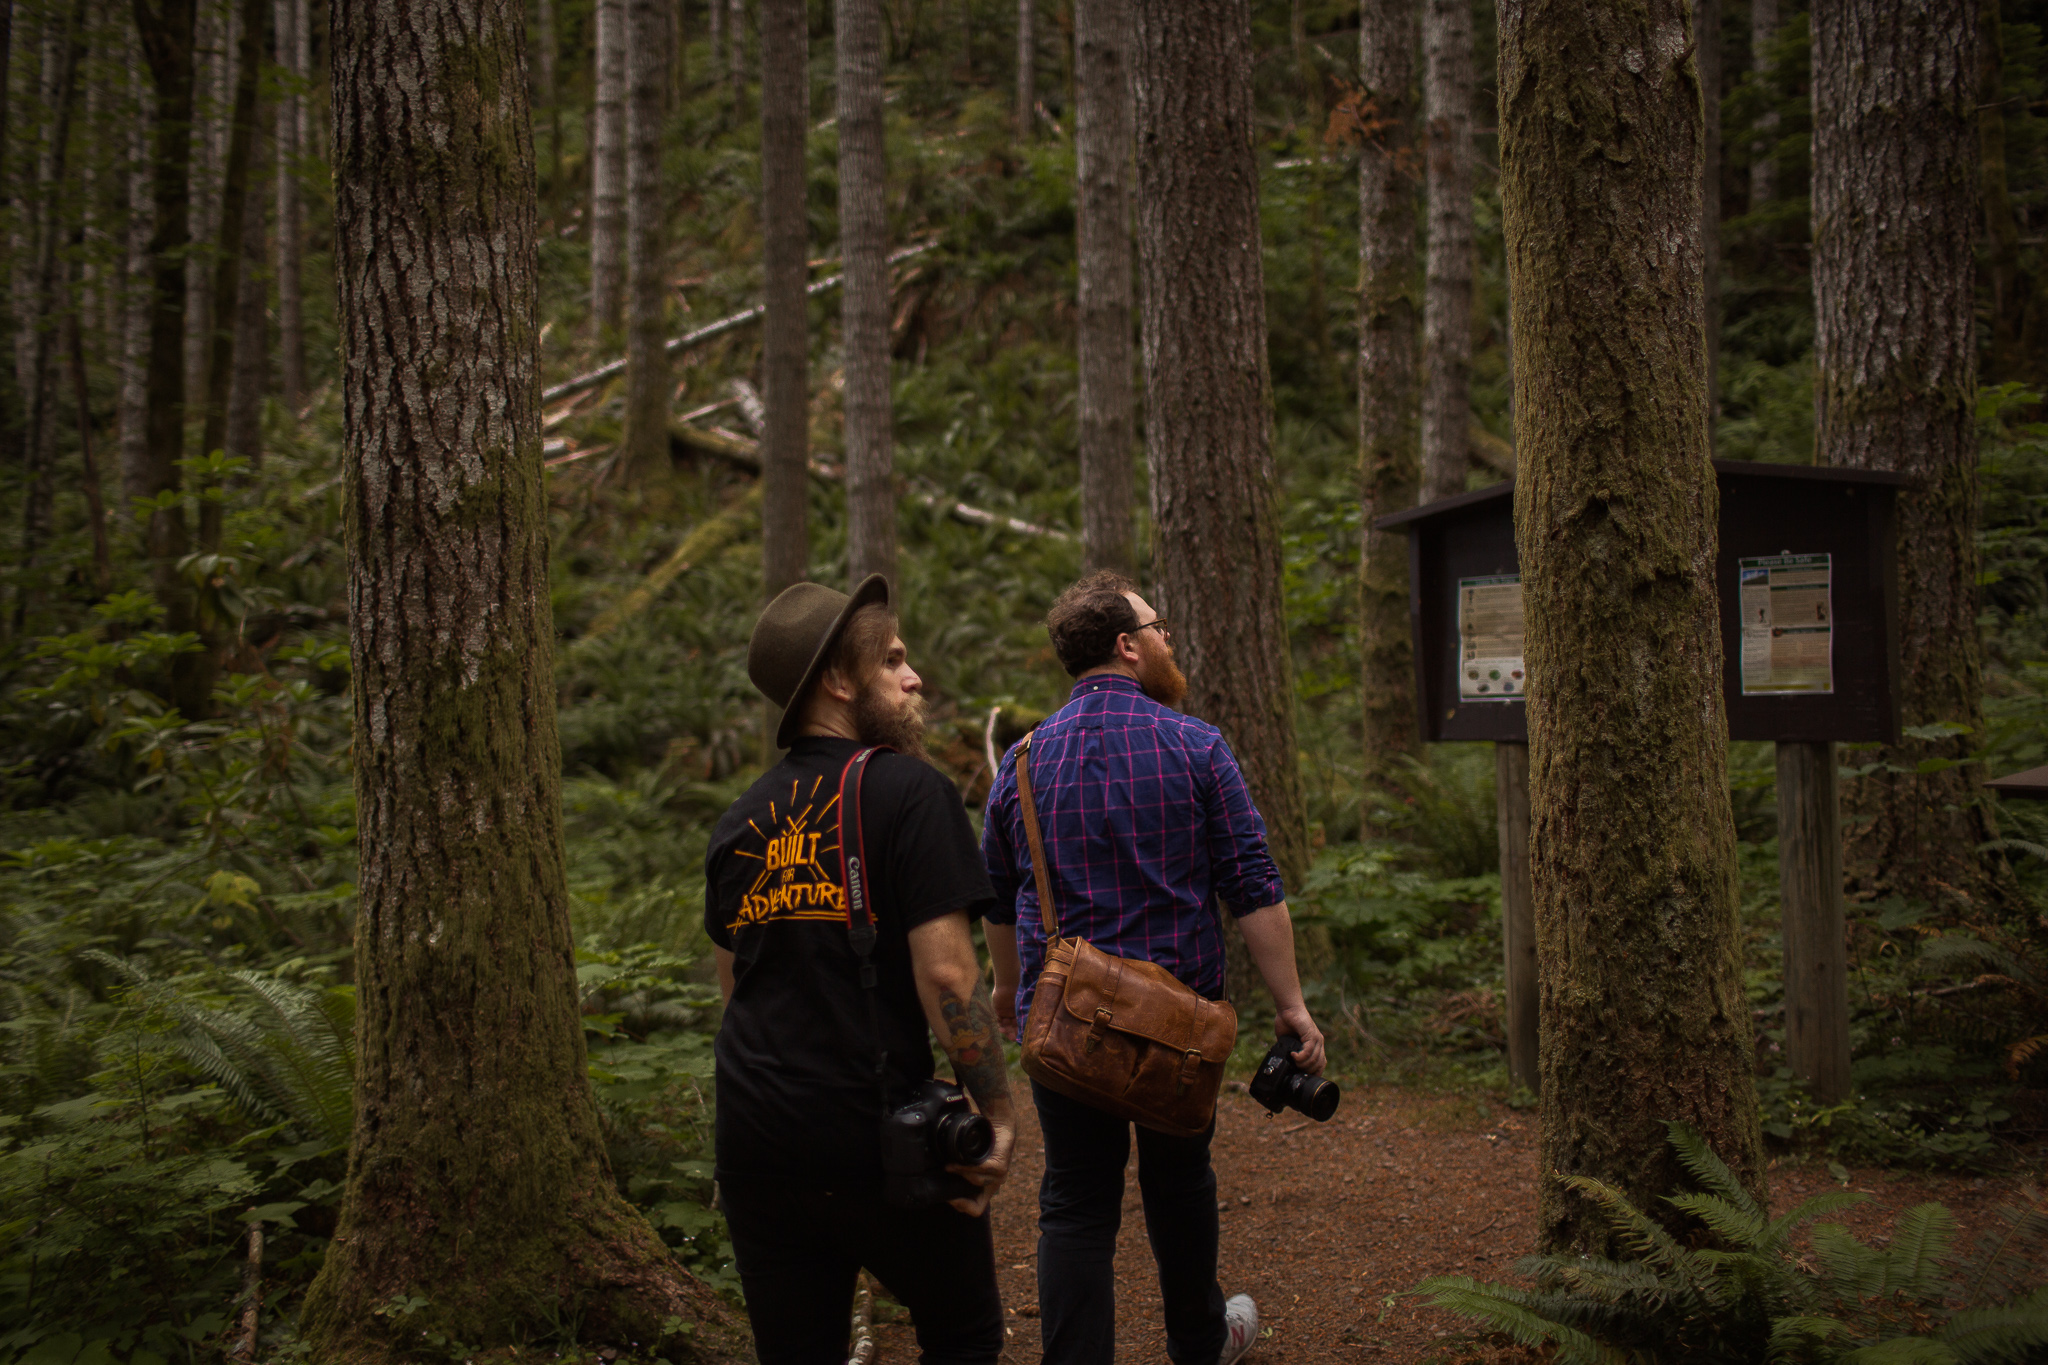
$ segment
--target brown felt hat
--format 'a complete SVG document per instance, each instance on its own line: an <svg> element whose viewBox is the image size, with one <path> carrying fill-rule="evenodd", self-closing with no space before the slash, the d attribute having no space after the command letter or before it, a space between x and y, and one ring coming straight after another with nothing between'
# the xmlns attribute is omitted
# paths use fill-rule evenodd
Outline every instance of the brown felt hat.
<svg viewBox="0 0 2048 1365"><path fill-rule="evenodd" d="M797 736L802 703L825 666L829 655L852 615L864 605L889 603L889 584L882 574L871 574L858 585L850 596L815 582L800 582L781 592L768 606L758 620L750 641L747 665L750 681L773 703L785 709L776 734L776 746L787 750Z"/></svg>

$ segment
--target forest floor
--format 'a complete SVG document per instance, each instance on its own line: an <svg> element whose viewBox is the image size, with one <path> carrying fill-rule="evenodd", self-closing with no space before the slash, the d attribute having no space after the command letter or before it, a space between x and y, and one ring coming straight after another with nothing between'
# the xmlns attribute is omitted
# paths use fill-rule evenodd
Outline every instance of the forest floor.
<svg viewBox="0 0 2048 1365"><path fill-rule="evenodd" d="M1483 1280L1510 1278L1514 1261L1535 1245L1536 1120L1532 1111L1390 1087L1348 1090L1336 1118L1319 1125L1291 1112L1272 1117L1234 1087L1223 1096L1213 1154L1222 1204L1222 1291L1251 1293L1259 1306L1262 1336L1247 1358L1251 1365L1333 1365L1337 1362L1413 1365L1432 1359L1528 1359L1485 1350L1438 1354L1471 1325L1404 1295L1430 1274L1463 1273ZM1043 1167L1042 1145L1027 1087L1021 1087L1021 1128L1013 1174L995 1203L996 1263L1010 1334L1005 1365L1037 1365L1036 1190ZM1867 1242L1884 1235L1900 1212L1931 1199L1944 1203L1961 1222L1960 1247L1994 1223L1997 1206L2042 1198L2024 1176L1972 1177L1852 1167L1848 1185L1873 1197L1832 1217ZM1157 1284L1138 1200L1135 1156L1127 1180L1117 1257L1118 1361L1165 1361ZM1770 1203L1780 1212L1837 1183L1824 1162L1773 1161ZM918 1359L913 1332L901 1307L884 1301L875 1310L878 1362L905 1365Z"/></svg>

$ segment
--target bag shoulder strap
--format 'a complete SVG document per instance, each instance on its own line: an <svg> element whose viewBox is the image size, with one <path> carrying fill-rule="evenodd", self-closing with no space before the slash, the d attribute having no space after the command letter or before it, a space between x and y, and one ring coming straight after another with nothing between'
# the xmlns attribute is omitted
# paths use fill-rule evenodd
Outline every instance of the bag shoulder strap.
<svg viewBox="0 0 2048 1365"><path fill-rule="evenodd" d="M1058 921L1052 894L1050 875L1032 789L1029 768L1029 751L1033 735L1028 732L1018 744L1015 772L1019 800L1040 903L1041 921L1048 943L1058 938Z"/></svg>
<svg viewBox="0 0 2048 1365"><path fill-rule="evenodd" d="M888 1054L882 1033L876 1000L878 981L872 954L878 937L869 892L862 812L860 802L861 782L870 759L889 746L868 746L855 753L842 770L838 794L838 835L848 936L859 963L860 981L876 1049L875 1076L883 1111L887 1112L887 1076Z"/></svg>

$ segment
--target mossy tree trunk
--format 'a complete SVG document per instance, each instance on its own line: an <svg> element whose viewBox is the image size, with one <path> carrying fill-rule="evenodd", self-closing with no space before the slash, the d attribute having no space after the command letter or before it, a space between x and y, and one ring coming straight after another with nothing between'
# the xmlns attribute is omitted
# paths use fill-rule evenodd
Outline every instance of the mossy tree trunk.
<svg viewBox="0 0 2048 1365"><path fill-rule="evenodd" d="M334 8L336 255L341 330L359 847L356 1118L340 1222L301 1319L319 1360L420 1359L427 1330L482 1348L545 1338L563 1322L580 1322L582 1343L659 1345L665 1319L717 1322L718 1310L614 1187L587 1078L564 876L539 418L536 207L522 7L516 0L341 0ZM427 1301L411 1315L379 1315L379 1307L408 1296Z"/></svg>
<svg viewBox="0 0 2048 1365"><path fill-rule="evenodd" d="M1977 210L1978 17L1974 0L1933 0L1906 6L1887 0L1839 0L1816 7L1813 23L1814 174L1813 197L1817 445L1820 464L1908 473L1920 482L1898 498L1903 723L1982 726L1978 598L1973 237ZM1848 882L1865 895L1905 894L1959 914L1991 892L1996 879L1977 847L1995 834L1973 764L1924 775L1910 770L1928 759L1958 760L1982 742L1977 735L1908 742L1881 755L1901 771L1877 771L1844 784Z"/></svg>
<svg viewBox="0 0 2048 1365"><path fill-rule="evenodd" d="M1189 679L1188 711L1218 726L1240 761L1288 888L1298 888L1309 861L1294 723L1291 659L1284 609L1275 470L1270 446L1266 328L1251 90L1249 13L1246 0L1135 0L1133 36L1143 351L1156 606L1172 625L1176 650Z"/></svg>
<svg viewBox="0 0 2048 1365"><path fill-rule="evenodd" d="M1130 210L1131 113L1129 0L1078 0L1075 17L1076 77L1076 217L1078 269L1078 437L1085 567L1133 572L1133 476L1132 277Z"/></svg>
<svg viewBox="0 0 2048 1365"><path fill-rule="evenodd" d="M845 278L842 290L842 343L845 369L844 410L850 584L874 572L895 579L897 550L893 468L893 432L885 158L882 83L884 65L881 0L836 0L836 57L840 184L839 189L841 253Z"/></svg>
<svg viewBox="0 0 2048 1365"><path fill-rule="evenodd" d="M808 226L806 141L809 127L808 20L805 0L760 0L764 301L762 374L765 420L761 445L764 588L768 600L806 575L808 564L809 349L807 284Z"/></svg>
<svg viewBox="0 0 2048 1365"><path fill-rule="evenodd" d="M1707 444L1699 205L1702 112L1687 0L1500 0L1502 204L1517 339L1514 380L1519 464L1515 517L1527 615L1533 876L1540 979L1540 1232L1547 1248L1600 1251L1610 1236L1596 1208L1553 1178L1578 1173L1611 1182L1660 1219L1679 1221L1662 1197L1688 1182L1666 1141L1666 1119L1694 1125L1751 1190L1763 1189L1750 1019L1740 974L1734 829L1727 788L1715 564L1717 497Z"/></svg>
<svg viewBox="0 0 2048 1365"><path fill-rule="evenodd" d="M623 324L626 262L626 95L628 58L627 0L594 0L594 80L592 106L590 253L592 328L596 335L616 332Z"/></svg>
<svg viewBox="0 0 2048 1365"><path fill-rule="evenodd" d="M1363 0L1360 18L1360 79L1370 106L1361 111L1359 365L1358 379L1363 537L1359 569L1363 759L1366 783L1387 792L1399 792L1401 760L1419 750L1409 608L1408 544L1405 534L1373 530L1372 520L1414 506L1420 481L1417 430L1418 249L1415 212L1414 63L1416 6L1409 0Z"/></svg>
<svg viewBox="0 0 2048 1365"><path fill-rule="evenodd" d="M670 365L665 342L668 286L667 261L667 204L662 185L662 134L669 77L670 0L627 0L628 64L627 121L627 208L628 270L625 458L629 467L639 479L667 474L669 466Z"/></svg>
<svg viewBox="0 0 2048 1365"><path fill-rule="evenodd" d="M1427 168L1428 234L1423 325L1424 371L1421 414L1422 500L1428 502L1464 492L1470 460L1472 316L1474 300L1473 105L1474 67L1471 5L1465 0L1426 0L1422 18Z"/></svg>

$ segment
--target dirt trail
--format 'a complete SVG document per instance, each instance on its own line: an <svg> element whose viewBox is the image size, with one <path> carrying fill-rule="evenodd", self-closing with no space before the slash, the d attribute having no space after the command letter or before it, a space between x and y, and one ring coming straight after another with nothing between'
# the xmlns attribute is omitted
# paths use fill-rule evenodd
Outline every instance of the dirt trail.
<svg viewBox="0 0 2048 1365"><path fill-rule="evenodd" d="M1429 1274L1455 1273L1500 1280L1535 1242L1535 1116L1473 1101L1380 1088L1348 1091L1336 1118L1319 1126L1291 1113L1274 1118L1239 1092L1224 1094L1213 1152L1222 1203L1222 1285L1225 1293L1251 1292L1260 1307L1263 1336L1247 1358L1251 1365L1334 1365L1338 1362L1420 1362L1468 1324L1401 1296ZM1010 1331L1006 1365L1039 1365L1035 1267L1037 1186L1043 1167L1041 1141L1024 1086L1016 1171L995 1205L996 1262ZM1850 1184L1873 1198L1836 1218L1868 1241L1914 1204L1939 1199L1962 1221L1965 1244L1993 1221L1996 1207L2022 1198L2021 1180L1930 1176L1852 1169ZM1118 1255L1118 1362L1166 1361L1157 1287L1139 1207L1134 1159L1127 1181ZM1785 1166L1772 1170L1772 1206L1781 1211L1835 1183L1824 1166ZM910 1325L885 1305L876 1322L880 1360L888 1365L912 1365L918 1354Z"/></svg>

